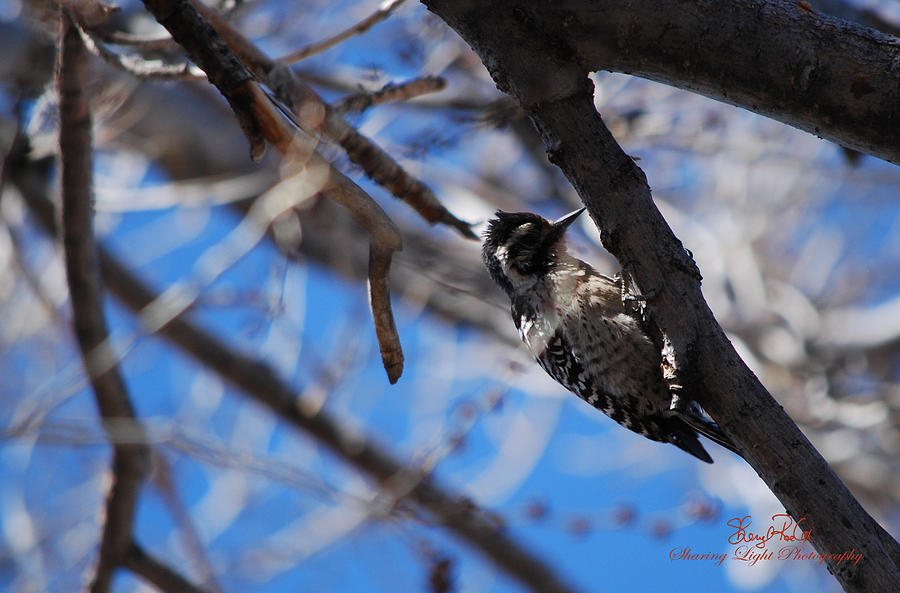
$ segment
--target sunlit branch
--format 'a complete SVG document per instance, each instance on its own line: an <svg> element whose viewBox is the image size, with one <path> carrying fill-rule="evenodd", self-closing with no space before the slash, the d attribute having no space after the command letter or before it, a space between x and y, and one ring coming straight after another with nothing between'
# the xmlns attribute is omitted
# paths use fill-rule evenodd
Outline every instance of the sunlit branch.
<svg viewBox="0 0 900 593"><path fill-rule="evenodd" d="M134 55L117 53L110 50L97 40L91 32L77 24L76 26L87 49L102 59L108 64L141 79L150 80L205 80L206 76L203 72L188 62L184 62L180 64L168 64L160 60L152 60Z"/></svg>
<svg viewBox="0 0 900 593"><path fill-rule="evenodd" d="M97 39L110 44L122 46L131 47L141 51L163 51L177 49L180 47L170 36L154 37L129 33L121 31L105 31L102 27L95 30L90 30L90 34Z"/></svg>
<svg viewBox="0 0 900 593"><path fill-rule="evenodd" d="M365 228L370 238L368 288L370 307L384 367L390 382L396 383L403 371L403 354L391 307L389 284L389 272L393 253L402 249L402 240L396 226L379 205L367 193L336 169L314 149L316 141L299 130L288 125L284 115L258 86L253 86L254 108L257 119L267 139L285 156L284 173L288 180L297 180L297 176L312 177L317 185L313 194L305 193L308 198L320 191L347 210L358 224ZM286 192L269 192L275 195L282 195Z"/></svg>

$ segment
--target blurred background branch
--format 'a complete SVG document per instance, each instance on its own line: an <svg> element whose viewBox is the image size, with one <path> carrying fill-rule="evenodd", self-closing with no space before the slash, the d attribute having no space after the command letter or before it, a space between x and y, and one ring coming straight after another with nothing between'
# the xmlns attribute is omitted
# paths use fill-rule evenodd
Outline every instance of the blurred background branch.
<svg viewBox="0 0 900 593"><path fill-rule="evenodd" d="M94 238L92 204L93 150L91 136L92 122L88 99L84 91L88 69L88 54L67 10L60 11L57 87L59 94L59 160L62 204L62 234L74 332L104 426L111 436L116 433L122 420L134 420L135 411L115 359L110 359L110 350L107 346L109 333L103 311L103 293ZM128 553L142 481L147 471L149 452L142 442L142 432L136 423L129 431L135 442L125 442L113 439L112 477L105 510L105 518L99 548L99 558L90 586L91 593L104 593L110 590L113 574Z"/></svg>

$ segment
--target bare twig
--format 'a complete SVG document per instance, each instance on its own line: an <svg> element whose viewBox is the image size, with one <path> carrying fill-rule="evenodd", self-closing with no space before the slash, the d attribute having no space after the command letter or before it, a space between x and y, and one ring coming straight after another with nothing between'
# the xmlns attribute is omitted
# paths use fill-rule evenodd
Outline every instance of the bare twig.
<svg viewBox="0 0 900 593"><path fill-rule="evenodd" d="M396 85L390 83L377 91L369 93L360 93L349 96L333 104L331 108L334 113L341 115L348 112L362 112L370 107L390 102L405 101L422 95L441 91L446 87L446 81L442 77L432 76L426 76Z"/></svg>
<svg viewBox="0 0 900 593"><path fill-rule="evenodd" d="M394 195L402 199L412 206L425 220L432 224L439 223L455 228L466 238L478 240L477 236L471 229L471 225L459 219L445 208L426 184L409 174L389 155L350 125L342 118L330 112L325 121L325 133L343 147L353 162L360 166L377 182Z"/></svg>
<svg viewBox="0 0 900 593"><path fill-rule="evenodd" d="M114 431L116 419L135 419L135 413L117 364L106 365L104 359L107 352L99 346L105 342L108 334L103 311L103 295L93 234L91 199L92 174L91 118L84 90L87 71L87 53L67 12L63 10L60 17L58 71L57 85L60 98L60 160L62 199L62 224L67 275L69 284L75 333L86 371L94 391L96 401L107 432ZM134 517L141 484L148 467L148 451L139 438L133 444L117 443L113 445L113 478L108 497L98 562L91 584L91 591L101 593L109 590L114 569L123 561L132 537ZM141 430L137 425L133 430L139 435Z"/></svg>
<svg viewBox="0 0 900 593"><path fill-rule="evenodd" d="M168 566L148 554L136 542L131 542L127 554L124 558L123 565L165 593L208 593L208 591L194 585L181 575Z"/></svg>
<svg viewBox="0 0 900 593"><path fill-rule="evenodd" d="M133 75L138 78L148 80L156 79L163 80L202 80L206 78L203 72L188 62L184 62L180 64L168 64L160 60L149 60L139 56L118 53L111 51L95 38L91 32L76 23L76 26L87 49L112 66Z"/></svg>
<svg viewBox="0 0 900 593"><path fill-rule="evenodd" d="M122 46L131 47L141 51L164 51L176 49L180 47L170 36L158 37L154 37L134 34L122 31L108 31L104 28L100 27L95 29L90 29L90 34L94 37L101 40L106 43Z"/></svg>
<svg viewBox="0 0 900 593"><path fill-rule="evenodd" d="M445 208L427 185L409 174L388 154L368 138L360 133L341 116L330 109L313 89L298 79L285 67L279 65L268 75L274 88L282 92L284 96L290 98L289 104L303 108L314 107L313 112L324 114L316 121L299 122L308 127L312 124L313 130L341 145L352 162L358 165L374 180L394 195L406 202L416 210L422 218L432 224L439 223L456 228L464 237L478 240L469 224L459 219Z"/></svg>
<svg viewBox="0 0 900 593"><path fill-rule="evenodd" d="M202 575L201 582L213 591L220 593L222 589L217 582L214 569L192 518L186 505L180 497L176 488L174 470L167 457L158 448L152 451L154 458L154 470L151 480L176 522L182 535L182 540L186 555Z"/></svg>
<svg viewBox="0 0 900 593"><path fill-rule="evenodd" d="M291 64L329 49L354 36L363 34L376 24L389 17L405 0L386 0L379 9L361 21L336 35L297 50L279 59L280 63Z"/></svg>
<svg viewBox="0 0 900 593"><path fill-rule="evenodd" d="M319 186L326 195L346 209L360 225L366 229L370 237L369 274L369 299L383 363L390 382L396 383L403 371L403 355L391 308L388 275L393 253L402 249L402 240L393 222L375 201L352 181L337 170L314 149L314 141L300 130L289 127L284 116L254 82L253 87L255 113L265 136L286 158L288 171L292 168L301 173L320 170L325 177Z"/></svg>

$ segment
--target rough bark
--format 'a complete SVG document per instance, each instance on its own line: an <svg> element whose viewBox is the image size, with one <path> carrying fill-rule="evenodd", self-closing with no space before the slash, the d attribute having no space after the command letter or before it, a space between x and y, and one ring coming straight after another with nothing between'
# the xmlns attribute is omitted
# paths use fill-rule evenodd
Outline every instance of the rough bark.
<svg viewBox="0 0 900 593"><path fill-rule="evenodd" d="M541 43L556 55L565 56L566 67L589 71L605 70L622 72L690 90L767 116L852 149L900 164L900 49L900 40L890 35L810 9L806 2L723 0L632 0L626 3L607 0L566 0L549 3L510 1L482 6L479 18L504 35L498 37L514 43ZM533 69L533 86L528 99L541 101L544 94L560 90L554 76L545 85L537 67ZM494 52L482 49L480 53L491 70Z"/></svg>

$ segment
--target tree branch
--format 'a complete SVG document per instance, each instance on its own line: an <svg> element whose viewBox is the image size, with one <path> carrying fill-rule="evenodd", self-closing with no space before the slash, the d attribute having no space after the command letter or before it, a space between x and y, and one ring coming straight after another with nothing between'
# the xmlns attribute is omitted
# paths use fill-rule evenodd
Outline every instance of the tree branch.
<svg viewBox="0 0 900 593"><path fill-rule="evenodd" d="M58 70L57 79L60 107L59 157L62 194L62 224L66 269L72 306L75 335L106 431L110 434L116 430L116 419L135 419L135 412L115 360L109 360L108 350L102 347L108 336L103 310L103 295L94 241L91 203L92 173L91 117L85 92L88 56L80 36L64 8L60 15ZM122 563L131 542L135 512L142 481L148 468L148 452L139 433L133 443L127 444L113 437L113 470L112 483L106 503L105 518L98 561L90 587L91 592L101 593L109 590L114 570Z"/></svg>
<svg viewBox="0 0 900 593"><path fill-rule="evenodd" d="M426 76L399 84L389 84L377 91L360 93L343 98L330 107L337 114L343 115L348 112L363 112L373 106L396 101L405 101L428 93L439 92L445 88L446 82L442 77Z"/></svg>
<svg viewBox="0 0 900 593"><path fill-rule="evenodd" d="M169 64L159 60L150 60L138 55L117 53L110 50L94 37L93 32L76 23L83 42L87 49L110 65L141 79L148 80L162 80L195 79L199 77L205 77L203 73L186 61L179 64Z"/></svg>
<svg viewBox="0 0 900 593"><path fill-rule="evenodd" d="M456 30L480 55L500 88L513 95L529 114L540 133L552 161L561 168L580 195L600 231L604 246L616 256L640 287L663 289L647 306L661 331L660 340L672 344L675 365L687 393L699 401L743 451L747 460L797 521L804 519L804 529L811 529L811 543L823 556L853 549L866 560L855 567L826 556L828 567L848 592L900 591L900 547L861 507L844 485L736 353L702 297L697 268L654 205L644 174L617 144L594 108L592 88L579 57L557 39L537 33L522 7L504 10L475 1L426 0L426 5ZM657 6L639 15L666 14Z"/></svg>
<svg viewBox="0 0 900 593"><path fill-rule="evenodd" d="M241 38L209 7L198 8L191 0L146 0L145 4L157 19L188 52L230 102L251 141L251 155L260 157L263 149L255 143L269 142L283 154L286 177L302 176L306 193L298 198L307 198L321 191L345 207L370 234L371 242L369 294L376 334L380 347L384 366L390 382L395 383L402 373L403 361L402 349L393 319L387 277L393 252L402 250L402 241L394 225L377 203L317 152L317 139L300 129L292 128L269 96L263 91L228 45L219 36L217 29L208 23L207 15L215 20L218 28L240 43L240 47L262 55L253 45ZM269 225L275 217L296 203L278 199L280 206L265 222Z"/></svg>
<svg viewBox="0 0 900 593"><path fill-rule="evenodd" d="M464 236L471 239L477 239L469 224L459 219L443 206L431 189L423 182L407 173L394 159L370 139L360 133L322 99L314 89L297 78L285 64L276 62L270 58L248 39L237 31L211 7L199 3L199 8L220 34L260 80L264 80L274 90L281 101L291 108L301 129L312 135L319 134L340 145L346 152L349 159L363 169L366 174L396 197L406 202L424 219L431 224L441 223L455 228Z"/></svg>
<svg viewBox="0 0 900 593"><path fill-rule="evenodd" d="M144 4L157 20L187 52L193 62L205 72L210 81L219 90L229 103L250 145L250 155L253 160L259 160L265 152L265 141L251 112L251 98L246 84L253 79L251 74L230 50L210 24L199 12L191 0L144 0Z"/></svg>
<svg viewBox="0 0 900 593"><path fill-rule="evenodd" d="M520 31L522 42L536 41L553 48L554 53L565 54L584 71L618 71L690 90L767 116L842 145L900 165L900 144L895 130L900 129L900 40L867 27L803 8L806 3L780 0L701 0L686 3L679 0L641 0L625 3L609 0L569 0L539 5L518 0L510 0L484 13L496 31ZM491 54L481 54L490 68Z"/></svg>
<svg viewBox="0 0 900 593"><path fill-rule="evenodd" d="M361 21L339 33L333 36L299 49L278 60L286 64L294 63L327 50L354 36L363 34L376 24L388 18L405 0L390 0L382 4L379 9Z"/></svg>
<svg viewBox="0 0 900 593"><path fill-rule="evenodd" d="M368 288L370 307L384 367L391 385L397 382L402 373L404 358L391 307L388 276L393 253L402 250L402 240L396 226L379 205L358 186L336 169L315 150L316 141L300 130L291 128L282 114L255 83L250 83L255 116L265 137L285 156L284 170L288 177L298 175L308 178L321 178L314 182L314 193L303 192L309 198L319 190L346 209L368 233L370 238Z"/></svg>
<svg viewBox="0 0 900 593"><path fill-rule="evenodd" d="M194 585L181 575L168 566L148 554L136 543L132 542L129 547L128 552L123 560L124 566L162 591L168 593L206 593L206 590Z"/></svg>

